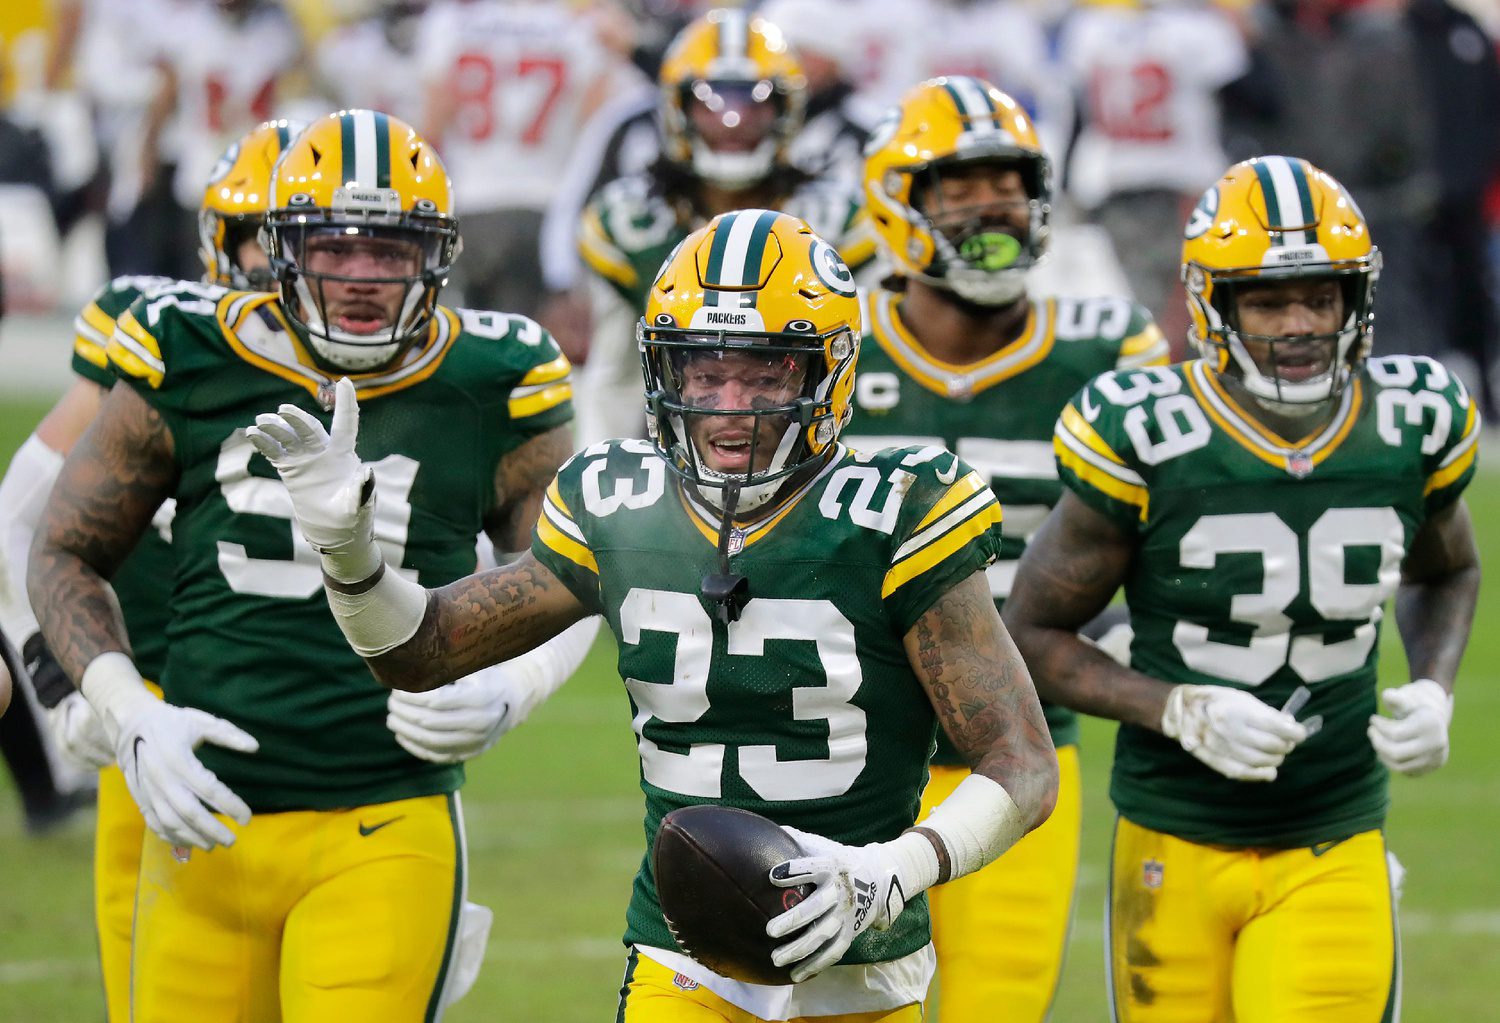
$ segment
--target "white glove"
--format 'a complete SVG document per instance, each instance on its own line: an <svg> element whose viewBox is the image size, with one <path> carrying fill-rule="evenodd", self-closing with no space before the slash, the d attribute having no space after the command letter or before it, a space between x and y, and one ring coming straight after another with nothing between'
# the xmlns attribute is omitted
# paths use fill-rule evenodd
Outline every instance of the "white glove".
<svg viewBox="0 0 1500 1023"><path fill-rule="evenodd" d="M881 844L852 847L784 825L782 829L796 840L804 856L773 866L769 879L778 887L815 886L813 894L767 923L766 932L771 937L797 936L772 951L772 962L778 966L796 963L791 972L792 982L802 982L836 964L859 934L872 927L880 931L889 928L906 904L902 885L896 882L900 864Z"/></svg>
<svg viewBox="0 0 1500 1023"><path fill-rule="evenodd" d="M1425 774L1442 766L1448 758L1449 748L1448 728L1451 722L1453 696L1432 679L1419 679L1408 684L1382 691L1381 699L1392 717L1371 716L1367 733L1379 759L1390 769L1411 776Z"/></svg>
<svg viewBox="0 0 1500 1023"><path fill-rule="evenodd" d="M1171 690L1161 721L1161 731L1209 767L1230 778L1243 781L1274 781L1279 766L1291 751L1309 736L1307 728L1290 714L1273 708L1246 691L1223 686L1207 685L1178 685Z"/></svg>
<svg viewBox="0 0 1500 1023"><path fill-rule="evenodd" d="M64 755L82 766L99 771L115 762L115 752L98 716L80 692L67 694L57 706L46 711L49 727L57 746Z"/></svg>
<svg viewBox="0 0 1500 1023"><path fill-rule="evenodd" d="M98 713L132 795L151 831L172 845L211 849L216 845L232 846L235 834L213 815L220 812L244 826L251 817L249 807L198 760L193 751L205 741L247 754L258 751L258 740L229 722L199 710L170 705L149 692L125 654L109 653L96 658L85 671L79 687Z"/></svg>
<svg viewBox="0 0 1500 1023"><path fill-rule="evenodd" d="M424 692L393 691L388 698L387 728L395 735L397 743L414 756L431 762L448 764L468 760L490 749L514 724L511 708L520 705L510 678L499 664L471 674L452 683Z"/></svg>
<svg viewBox="0 0 1500 1023"><path fill-rule="evenodd" d="M374 485L372 472L355 453L359 411L353 383L346 376L337 382L331 434L314 416L291 404L282 404L277 412L257 415L256 425L246 428L246 437L279 473L290 495L295 516L306 540L323 556L325 569L342 583L366 580L379 566L380 556L373 538Z"/></svg>

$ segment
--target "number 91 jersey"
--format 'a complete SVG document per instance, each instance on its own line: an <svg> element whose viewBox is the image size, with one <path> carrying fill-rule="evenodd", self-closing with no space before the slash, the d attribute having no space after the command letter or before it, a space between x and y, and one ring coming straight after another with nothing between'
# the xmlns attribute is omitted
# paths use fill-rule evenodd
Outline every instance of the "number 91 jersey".
<svg viewBox="0 0 1500 1023"><path fill-rule="evenodd" d="M1301 716L1322 715L1324 726L1288 756L1274 783L1249 785L1224 778L1155 731L1123 724L1119 730L1111 795L1122 816L1146 827L1203 843L1289 847L1336 839L1381 825L1387 804L1386 777L1366 737L1367 718L1374 712L1378 633L1384 605L1396 592L1406 550L1425 519L1456 501L1474 473L1480 419L1462 384L1431 359L1393 356L1371 360L1346 390L1330 423L1291 446L1274 436L1234 401L1205 362L1102 374L1085 387L1058 419L1054 441L1062 480L1076 495L1135 536L1136 552L1125 585L1134 631L1132 667L1169 683L1233 685L1279 708L1299 685L1309 686L1313 697Z"/></svg>
<svg viewBox="0 0 1500 1023"><path fill-rule="evenodd" d="M730 536L731 569L748 579L749 598L738 619L726 626L699 594L703 575L716 572L718 515L690 499L646 441L608 441L587 448L565 465L548 491L531 549L586 607L604 615L619 642L619 669L630 697L641 762L648 850L664 814L684 805L731 804L853 846L892 839L915 821L935 732L934 712L908 661L902 638L939 597L993 560L999 549L1000 507L980 476L942 448L902 448L865 456L840 447L830 464L772 517ZM920 951L929 941L926 899L911 902L891 930L862 934L842 960L846 965L886 962ZM662 918L648 855L638 873L628 914L628 943L677 950Z"/></svg>
<svg viewBox="0 0 1500 1023"><path fill-rule="evenodd" d="M248 756L205 743L196 755L255 811L332 809L455 791L463 776L461 766L420 762L399 747L385 725L387 695L344 639L326 603L318 558L297 528L284 484L243 433L258 414L290 402L330 424L331 386L285 321L278 297L185 282L141 296L119 319L107 351L116 373L153 408L171 434L179 474L172 550L177 558L162 686L168 701L226 717L260 740L260 752ZM499 459L532 436L566 422L571 412L568 364L544 330L524 317L438 307L429 333L395 369L352 375L361 404L358 455L373 469L379 493L374 529L388 566L426 586L442 585L475 570L475 540L496 503L495 476Z"/></svg>

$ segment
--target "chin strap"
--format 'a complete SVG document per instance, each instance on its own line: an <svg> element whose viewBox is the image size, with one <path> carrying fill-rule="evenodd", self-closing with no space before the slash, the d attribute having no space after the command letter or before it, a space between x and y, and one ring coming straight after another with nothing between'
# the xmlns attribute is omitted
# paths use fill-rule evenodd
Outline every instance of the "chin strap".
<svg viewBox="0 0 1500 1023"><path fill-rule="evenodd" d="M736 621L748 599L748 581L746 577L731 572L729 558L729 542L734 529L733 520L740 493L739 485L730 485L725 488L725 498L717 545L717 571L704 576L701 583L702 596L715 605L714 611L717 617L726 624Z"/></svg>

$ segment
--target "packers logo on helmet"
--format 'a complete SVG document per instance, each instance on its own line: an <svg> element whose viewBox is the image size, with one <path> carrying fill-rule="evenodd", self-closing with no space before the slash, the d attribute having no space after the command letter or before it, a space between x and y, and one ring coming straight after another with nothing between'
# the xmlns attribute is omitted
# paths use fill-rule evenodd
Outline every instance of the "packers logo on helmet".
<svg viewBox="0 0 1500 1023"><path fill-rule="evenodd" d="M913 88L878 126L867 145L864 177L867 206L882 247L898 273L950 291L976 304L1002 306L1023 296L1026 271L1043 258L1049 241L1052 188L1050 164L1031 121L1021 105L986 81L965 75L931 79ZM943 210L939 198L942 178L979 163L1018 171L1026 197L1025 228L993 208Z"/></svg>
<svg viewBox="0 0 1500 1023"><path fill-rule="evenodd" d="M692 168L693 175L726 189L741 189L765 180L785 157L787 145L801 128L805 113L807 79L778 27L741 9L716 9L691 23L675 38L664 59L659 76L666 157L674 163Z"/></svg>
<svg viewBox="0 0 1500 1023"><path fill-rule="evenodd" d="M775 211L752 209L723 214L688 237L667 261L653 286L638 331L647 395L648 425L657 450L673 470L718 508L751 511L776 497L787 482L832 456L839 433L849 419L861 330L859 304L852 287L852 276L834 249L799 218Z"/></svg>
<svg viewBox="0 0 1500 1023"><path fill-rule="evenodd" d="M1312 405L1339 395L1370 351L1373 320L1373 296L1382 261L1361 211L1340 183L1304 159L1266 155L1234 165L1201 198L1186 226L1181 267L1191 322L1189 340L1219 372L1234 374L1256 398L1285 405ZM1287 336L1249 333L1241 327L1238 299L1246 289L1286 282L1336 281L1342 306L1341 323L1329 333ZM1320 343L1327 351L1327 360L1317 372L1286 372L1283 362L1294 345L1301 353ZM1265 347L1259 364L1246 343Z"/></svg>
<svg viewBox="0 0 1500 1023"><path fill-rule="evenodd" d="M299 325L320 360L341 371L370 371L390 364L429 329L438 296L460 247L449 176L436 152L406 122L377 111L358 109L335 112L310 124L276 164L266 225L267 247L288 315ZM353 278L309 267L308 253L335 238L356 239L410 256L382 276ZM352 281L376 285L400 285L403 290L398 313L392 317L366 316L377 323L371 330L357 330L329 315L329 291Z"/></svg>
<svg viewBox="0 0 1500 1023"><path fill-rule="evenodd" d="M241 290L271 291L276 284L269 270L246 270L239 265L238 252L244 242L255 239L263 224L270 201L271 176L277 159L307 124L284 119L264 122L232 144L220 157L211 172L198 215L200 254L205 270L205 279L212 283Z"/></svg>

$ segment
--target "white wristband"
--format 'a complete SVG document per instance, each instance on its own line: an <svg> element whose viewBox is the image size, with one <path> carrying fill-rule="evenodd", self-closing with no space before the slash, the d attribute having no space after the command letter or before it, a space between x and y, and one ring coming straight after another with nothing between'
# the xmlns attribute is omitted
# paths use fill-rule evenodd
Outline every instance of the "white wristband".
<svg viewBox="0 0 1500 1023"><path fill-rule="evenodd" d="M120 731L122 722L133 716L135 710L143 701L158 702L129 657L122 652L110 651L99 655L87 665L79 681L79 690L99 716L112 745Z"/></svg>
<svg viewBox="0 0 1500 1023"><path fill-rule="evenodd" d="M950 866L949 880L977 871L998 857L1022 838L1028 831L1026 818L1004 787L990 778L977 774L970 774L916 826L937 834L948 850Z"/></svg>
<svg viewBox="0 0 1500 1023"><path fill-rule="evenodd" d="M0 593L0 625L18 644L38 629L27 592L27 567L30 548L49 494L63 464L63 456L33 434L14 453L0 485L0 556L3 560L4 589Z"/></svg>
<svg viewBox="0 0 1500 1023"><path fill-rule="evenodd" d="M408 641L421 625L426 613L429 592L422 586L405 578L387 566L373 586L359 593L344 592L325 585L329 605L351 647L362 657L369 658L384 654Z"/></svg>

